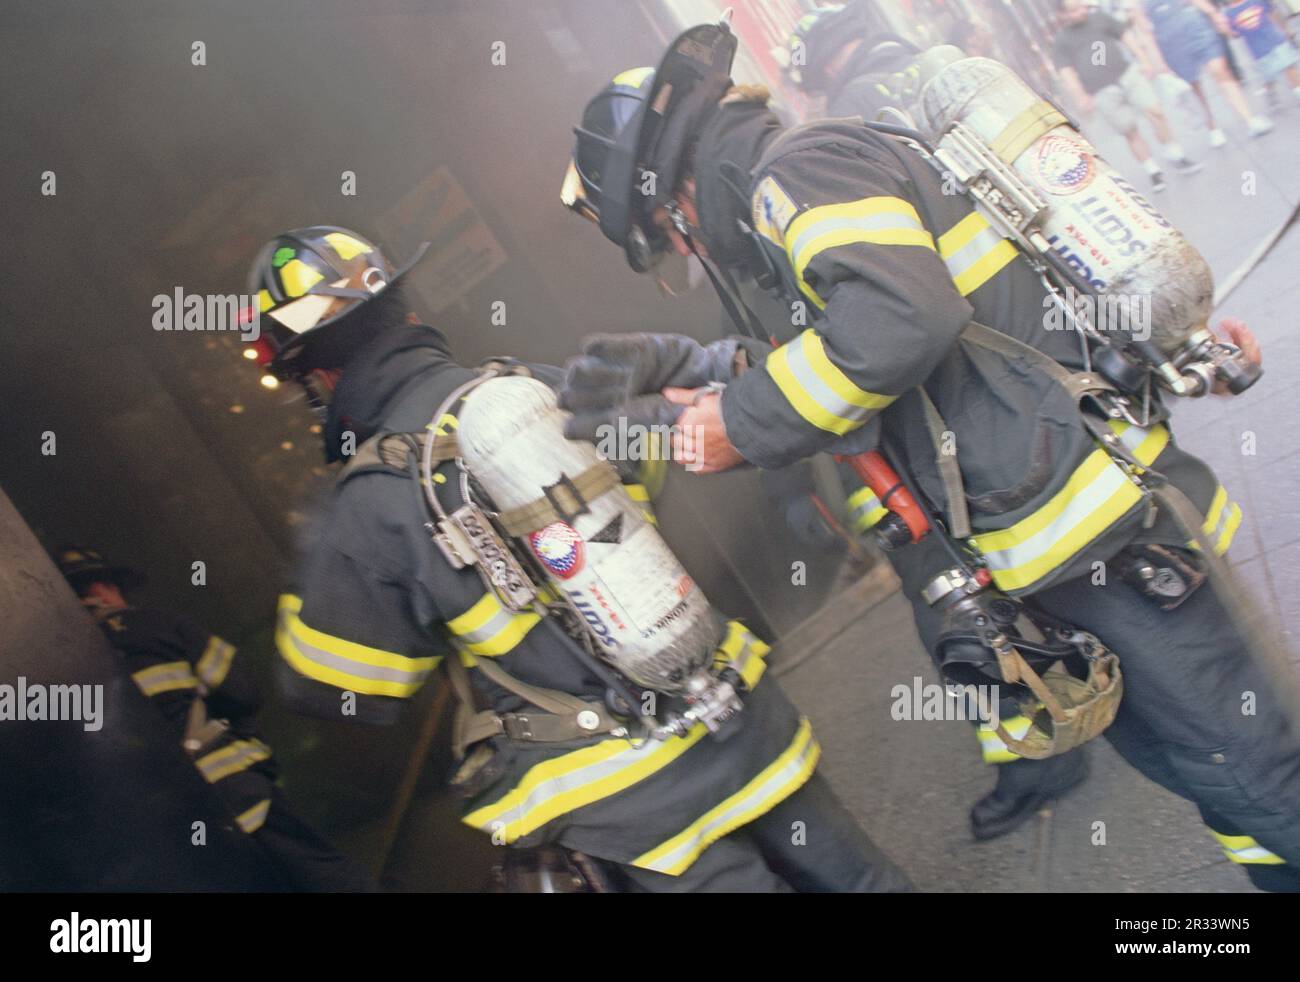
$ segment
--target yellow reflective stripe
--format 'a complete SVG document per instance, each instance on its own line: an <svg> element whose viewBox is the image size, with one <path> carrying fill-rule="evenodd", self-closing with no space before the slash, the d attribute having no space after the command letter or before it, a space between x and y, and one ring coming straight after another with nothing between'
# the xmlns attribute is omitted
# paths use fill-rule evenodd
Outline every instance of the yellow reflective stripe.
<svg viewBox="0 0 1300 982"><path fill-rule="evenodd" d="M299 297L303 295L315 284L324 278L320 272L297 259L292 259L280 269L280 280L287 295L291 297Z"/></svg>
<svg viewBox="0 0 1300 982"><path fill-rule="evenodd" d="M369 253L372 249L364 243L349 235L339 232L333 232L327 234L323 237L334 249L342 260L349 260L358 255Z"/></svg>
<svg viewBox="0 0 1300 982"><path fill-rule="evenodd" d="M1202 531L1206 538L1213 542L1216 554L1221 555L1227 551L1241 523L1243 516L1242 510L1237 503L1229 501L1226 490L1222 485L1218 485L1207 512L1207 517L1202 526ZM1190 548L1199 550L1199 545L1194 540L1187 543Z"/></svg>
<svg viewBox="0 0 1300 982"><path fill-rule="evenodd" d="M1018 589L1031 585L1073 557L1128 512L1142 498L1141 492L1104 450L1098 449L1089 454L1060 491L1040 509L1006 529L975 535L968 541L984 556L996 585L1001 589ZM1152 464L1168 444L1169 433L1161 424L1146 430L1111 421L1111 425L1132 454L1143 464Z"/></svg>
<svg viewBox="0 0 1300 982"><path fill-rule="evenodd" d="M612 79L612 84L635 88L639 88L643 83L648 75L655 70L651 67L641 67L622 71Z"/></svg>
<svg viewBox="0 0 1300 982"><path fill-rule="evenodd" d="M133 673L132 678L144 694L149 697L170 691L197 688L198 678L194 675L190 664L186 661L176 661L149 667Z"/></svg>
<svg viewBox="0 0 1300 982"><path fill-rule="evenodd" d="M846 503L850 513L850 520L854 529L858 531L864 531L873 527L888 514L889 510L881 504L879 498L870 487L863 487L849 496Z"/></svg>
<svg viewBox="0 0 1300 982"><path fill-rule="evenodd" d="M1019 254L1011 242L1001 236L979 212L973 212L938 238L938 252L945 262L959 292L965 297L995 275Z"/></svg>
<svg viewBox="0 0 1300 982"><path fill-rule="evenodd" d="M236 817L236 822L245 833L252 833L258 830L265 822L268 816L271 803L270 799L264 799L242 813Z"/></svg>
<svg viewBox="0 0 1300 982"><path fill-rule="evenodd" d="M198 677L210 689L220 686L227 674L236 651L235 647L215 635L212 635L196 665Z"/></svg>
<svg viewBox="0 0 1300 982"><path fill-rule="evenodd" d="M1286 863L1283 858L1263 847L1252 837L1243 835L1239 836L1227 836L1210 828L1211 833L1220 844L1228 858L1234 863L1247 864L1281 865Z"/></svg>
<svg viewBox="0 0 1300 982"><path fill-rule="evenodd" d="M512 613L503 606L494 594L488 592L467 611L445 622L447 629L461 641L467 650L477 655L490 656L503 655L517 646L524 637L540 620L540 615L534 612Z"/></svg>
<svg viewBox="0 0 1300 982"><path fill-rule="evenodd" d="M708 731L702 724L697 724L683 737L670 737L661 741L647 739L636 743L626 739L608 739L538 764L529 769L518 785L497 801L476 810L462 818L465 823L500 836L508 843L532 832L557 817L613 795L652 775L671 763L704 738Z"/></svg>
<svg viewBox="0 0 1300 982"><path fill-rule="evenodd" d="M258 740L239 740L197 759L195 763L203 777L210 783L215 783L224 778L247 769L271 756L270 747Z"/></svg>
<svg viewBox="0 0 1300 982"><path fill-rule="evenodd" d="M994 729L985 724L980 724L977 730L977 736L980 743L984 763L989 764L1004 763L1020 759L1019 755L1009 749ZM1017 740L1022 739L1028 731L1032 721L1027 717L1021 715L1000 721L1010 735Z"/></svg>
<svg viewBox="0 0 1300 982"><path fill-rule="evenodd" d="M781 755L743 788L703 815L679 834L634 860L632 865L671 875L680 875L713 842L765 813L804 784L813 772L820 754L820 748L812 733L810 722L803 717L793 741Z"/></svg>
<svg viewBox="0 0 1300 982"><path fill-rule="evenodd" d="M821 429L841 435L859 427L877 411L891 404L896 397L872 392L860 388L843 372L830 361L822 339L814 329L807 329L799 337L775 350L764 363L769 375L792 407L804 420Z"/></svg>
<svg viewBox="0 0 1300 982"><path fill-rule="evenodd" d="M935 247L932 236L924 227L913 205L903 199L891 196L876 196L855 201L815 207L803 212L790 223L784 234L787 255L801 291L819 308L824 308L825 302L804 279L805 269L816 256L829 249L856 243L923 247L933 251Z"/></svg>
<svg viewBox="0 0 1300 982"><path fill-rule="evenodd" d="M651 496L645 485L635 483L623 484L624 489L630 497L640 505L639 510L643 517L653 525L657 525L657 519L650 505ZM662 464L666 462L658 461Z"/></svg>
<svg viewBox="0 0 1300 982"><path fill-rule="evenodd" d="M297 616L303 603L300 597L286 594L281 597L276 634L277 647L282 656L300 674L338 688L363 694L407 698L417 690L441 659L433 656L410 657L344 640L309 627Z"/></svg>
<svg viewBox="0 0 1300 982"><path fill-rule="evenodd" d="M733 620L728 623L726 637L716 650L713 663L715 668L732 667L752 691L766 670L765 657L771 649L739 621Z"/></svg>

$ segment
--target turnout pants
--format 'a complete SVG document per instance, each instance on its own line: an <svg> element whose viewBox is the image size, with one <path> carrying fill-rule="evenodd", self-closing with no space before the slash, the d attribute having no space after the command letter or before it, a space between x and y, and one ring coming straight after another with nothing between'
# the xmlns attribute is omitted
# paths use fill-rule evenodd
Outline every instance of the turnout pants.
<svg viewBox="0 0 1300 982"><path fill-rule="evenodd" d="M682 875L673 876L629 866L618 867L633 891L664 892L904 892L913 889L909 880L864 833L819 774L814 773L805 785L766 814L712 844Z"/></svg>
<svg viewBox="0 0 1300 982"><path fill-rule="evenodd" d="M364 869L345 857L331 844L293 812L282 792L268 781L267 793L270 803L265 822L250 835L262 848L285 890L296 892L373 892L376 888L374 880Z"/></svg>
<svg viewBox="0 0 1300 982"><path fill-rule="evenodd" d="M1230 860L1240 864L1260 889L1300 891L1300 725L1263 663L1237 630L1210 583L1205 583L1180 606L1167 612L1113 574L1104 585L1093 585L1088 577L1072 579L1035 594L1024 602L1095 635L1120 657L1125 689L1117 719L1104 734L1127 761L1156 783L1196 804L1206 825ZM920 637L932 656L940 627L938 617L918 595L927 578L948 564L925 542L889 555L913 608ZM986 760L1015 768L1026 763L1001 747L1001 741L980 730ZM1005 700L1001 708L1005 723L1017 711Z"/></svg>
<svg viewBox="0 0 1300 982"><path fill-rule="evenodd" d="M1120 657L1126 688L1117 718L1105 735L1124 758L1155 782L1193 802L1230 859L1242 865L1256 885L1265 889L1300 890L1300 727L1266 667L1240 635L1210 584L1205 584L1177 609L1165 611L1113 575L1104 586L1095 586L1086 578L1071 580L1035 594L1031 601L1048 613L1096 635Z"/></svg>

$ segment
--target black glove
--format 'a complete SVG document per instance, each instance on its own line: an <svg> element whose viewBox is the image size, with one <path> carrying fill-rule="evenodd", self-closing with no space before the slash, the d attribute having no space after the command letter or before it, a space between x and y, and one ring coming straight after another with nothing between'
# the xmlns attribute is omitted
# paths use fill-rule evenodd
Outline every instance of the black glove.
<svg viewBox="0 0 1300 982"><path fill-rule="evenodd" d="M570 360L559 396L559 406L573 413L564 430L567 438L598 440L600 428L624 419L627 424L672 425L684 407L671 403L658 393L665 387L697 388L711 382L732 379L737 361L738 340L728 338L705 346L683 335L641 333L622 335L592 335L583 342L582 354Z"/></svg>

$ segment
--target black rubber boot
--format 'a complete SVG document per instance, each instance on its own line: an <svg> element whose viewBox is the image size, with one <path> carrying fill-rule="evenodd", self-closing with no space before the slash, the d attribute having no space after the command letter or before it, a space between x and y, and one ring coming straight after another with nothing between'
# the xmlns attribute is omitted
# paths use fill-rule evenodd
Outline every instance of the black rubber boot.
<svg viewBox="0 0 1300 982"><path fill-rule="evenodd" d="M1084 748L1080 747L1065 754L1041 760L1022 759L998 765L998 781L994 790L976 802L970 812L971 828L975 839L983 841L1007 834L1021 825L1048 802L1063 795L1083 781L1088 776L1088 763Z"/></svg>

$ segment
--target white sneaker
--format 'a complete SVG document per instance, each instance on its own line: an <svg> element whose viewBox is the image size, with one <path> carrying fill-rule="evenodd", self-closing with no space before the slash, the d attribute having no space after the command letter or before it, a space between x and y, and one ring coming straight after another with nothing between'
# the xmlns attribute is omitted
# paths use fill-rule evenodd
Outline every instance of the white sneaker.
<svg viewBox="0 0 1300 982"><path fill-rule="evenodd" d="M1272 121L1268 117L1262 116L1254 116L1249 122L1249 131L1252 136L1258 136L1266 134L1274 129Z"/></svg>
<svg viewBox="0 0 1300 982"><path fill-rule="evenodd" d="M1209 132L1209 143L1212 148L1221 148L1225 146L1227 142L1226 134L1221 129L1216 127Z"/></svg>

